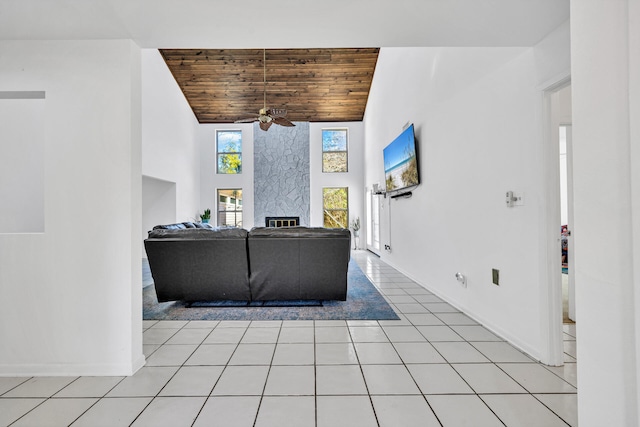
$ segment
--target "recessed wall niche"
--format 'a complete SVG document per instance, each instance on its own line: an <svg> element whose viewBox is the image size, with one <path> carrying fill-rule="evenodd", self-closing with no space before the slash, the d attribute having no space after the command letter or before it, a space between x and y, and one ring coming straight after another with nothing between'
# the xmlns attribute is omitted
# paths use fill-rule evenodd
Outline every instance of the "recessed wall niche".
<svg viewBox="0 0 640 427"><path fill-rule="evenodd" d="M44 233L44 158L45 136L45 91L0 91L0 139L2 146L2 154L0 158L0 225L0 233Z"/></svg>

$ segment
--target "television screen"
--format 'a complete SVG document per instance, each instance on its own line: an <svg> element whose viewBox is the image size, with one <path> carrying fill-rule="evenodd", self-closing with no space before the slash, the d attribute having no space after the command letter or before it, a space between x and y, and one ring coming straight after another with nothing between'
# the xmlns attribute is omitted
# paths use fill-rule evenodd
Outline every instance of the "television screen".
<svg viewBox="0 0 640 427"><path fill-rule="evenodd" d="M415 186L419 184L419 179L414 128L413 124L408 127L393 141L383 150L383 155L385 174L386 191L388 192L401 190L410 187Z"/></svg>

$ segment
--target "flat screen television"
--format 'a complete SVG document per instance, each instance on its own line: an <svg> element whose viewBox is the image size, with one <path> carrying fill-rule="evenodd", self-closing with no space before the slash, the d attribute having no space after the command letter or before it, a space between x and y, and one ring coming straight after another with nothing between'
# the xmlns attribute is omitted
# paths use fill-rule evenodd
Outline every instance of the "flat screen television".
<svg viewBox="0 0 640 427"><path fill-rule="evenodd" d="M414 127L412 123L383 150L383 155L385 174L385 186L387 192L393 192L416 186L420 183L418 165Z"/></svg>

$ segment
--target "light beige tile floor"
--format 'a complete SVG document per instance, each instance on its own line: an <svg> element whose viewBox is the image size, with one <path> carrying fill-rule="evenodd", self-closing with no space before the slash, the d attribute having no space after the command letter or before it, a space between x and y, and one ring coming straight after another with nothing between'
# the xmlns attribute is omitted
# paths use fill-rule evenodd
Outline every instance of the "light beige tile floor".
<svg viewBox="0 0 640 427"><path fill-rule="evenodd" d="M130 426L319 427L504 426L577 426L576 325L564 325L565 366L549 367L539 364L478 323L367 252L358 250L351 255L400 316L400 320L270 321L144 321L143 342L148 364L131 377L58 377L0 378L0 426Z"/></svg>

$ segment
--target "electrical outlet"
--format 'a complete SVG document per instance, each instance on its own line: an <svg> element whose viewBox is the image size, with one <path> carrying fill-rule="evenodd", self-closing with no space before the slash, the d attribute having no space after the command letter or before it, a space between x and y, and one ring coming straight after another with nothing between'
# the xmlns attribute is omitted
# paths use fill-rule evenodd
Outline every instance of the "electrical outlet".
<svg viewBox="0 0 640 427"><path fill-rule="evenodd" d="M492 269L492 278L493 284L500 286L499 285L499 270L497 269Z"/></svg>

